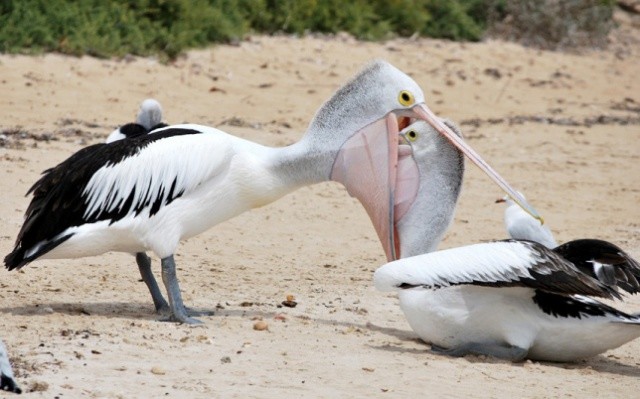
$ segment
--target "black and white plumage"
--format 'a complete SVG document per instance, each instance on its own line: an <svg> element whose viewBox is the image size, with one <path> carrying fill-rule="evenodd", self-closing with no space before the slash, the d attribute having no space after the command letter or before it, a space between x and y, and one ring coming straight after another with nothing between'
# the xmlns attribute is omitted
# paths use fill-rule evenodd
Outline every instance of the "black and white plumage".
<svg viewBox="0 0 640 399"><path fill-rule="evenodd" d="M135 123L127 123L114 130L106 139L106 143L109 143L127 138L132 138L148 134L153 131L168 126L167 124L162 122L163 116L162 108L159 102L154 99L146 99L140 105ZM137 252L135 257L142 279L145 283L150 291L155 308L157 312L162 313L169 311L169 305L164 297L154 276L151 267L151 258L144 252Z"/></svg>
<svg viewBox="0 0 640 399"><path fill-rule="evenodd" d="M507 196L495 202L505 202L507 206L505 213L505 226L511 238L519 240L526 240L539 243L551 249L567 258L585 273L597 275L598 279L610 285L620 284L628 288L638 284L633 274L624 266L627 260L621 249L608 242L593 239L572 241L559 246L548 226L535 219L525 212Z"/></svg>
<svg viewBox="0 0 640 399"><path fill-rule="evenodd" d="M20 394L22 391L15 381L13 371L11 365L9 361L9 357L4 343L0 339L0 391L6 391Z"/></svg>
<svg viewBox="0 0 640 399"><path fill-rule="evenodd" d="M380 291L398 291L401 307L411 327L421 339L432 344L434 351L454 356L481 354L517 361L526 358L553 361L571 361L592 356L617 347L640 336L640 317L619 311L590 297L620 298L620 290L634 294L639 291L640 264L615 245L601 240L574 240L552 250L532 241L510 240L478 244L427 253L436 247L445 223L423 226L422 240L406 239L405 234L418 235L420 230L404 228L402 223L396 223L403 259L385 264L375 272L374 283ZM453 169L448 172L459 175L449 185L432 185L424 174L420 176L420 184L428 185L449 203L456 201L463 171L462 165L454 161L455 157L439 151L424 152L439 141L430 127L417 123L402 131L405 136L412 131L415 137L410 141L416 163L435 164L448 162ZM427 208L427 197L418 196L405 217L411 217L411 212L419 212L424 220L450 220L453 206Z"/></svg>
<svg viewBox="0 0 640 399"><path fill-rule="evenodd" d="M12 252L4 258L8 270L19 268L36 259L72 258L96 255L109 251L140 253L149 250L161 258L163 282L168 294L171 320L189 323L198 322L189 316L183 304L175 270L174 254L180 242L247 210L267 204L299 187L331 179L343 183L351 194L359 199L369 214L390 258L393 239L392 231L395 176L399 127L413 119L434 120L425 104L423 92L411 78L384 61L377 61L366 68L322 106L299 142L285 148L271 148L233 136L211 127L190 124L164 127L149 134L84 148L45 173L29 191L33 196ZM478 162L483 160L464 143L455 143ZM439 134L447 136L452 134L447 127L438 126Z"/></svg>
<svg viewBox="0 0 640 399"><path fill-rule="evenodd" d="M554 248L558 245L549 227L522 210L519 205L514 202L508 195L495 201L497 203L504 202L507 206L505 210L504 217L505 227L510 237L514 239L523 240L528 240L537 242L549 248Z"/></svg>
<svg viewBox="0 0 640 399"><path fill-rule="evenodd" d="M106 139L106 143L109 143L126 138L131 138L147 134L151 131L157 129L168 126L162 122L163 114L162 108L159 102L154 99L145 99L140 105L138 113L136 118L136 122L124 124L113 131Z"/></svg>
<svg viewBox="0 0 640 399"><path fill-rule="evenodd" d="M593 356L626 343L640 336L640 317L617 310L596 300L592 296L611 298L619 297L618 287L633 294L638 292L637 279L640 275L640 264L621 251L618 256L625 261L616 266L627 270L622 280L616 279L611 284L583 271L568 259L535 242L508 240L459 247L412 257L389 263L376 271L375 278L376 287L381 290L398 290L401 306L413 330L424 340L431 343L437 351L451 355L484 354L516 361L526 358L550 361L573 361ZM576 246L591 245L594 252L609 251L613 248L609 243L588 240ZM628 285L627 272L632 276L633 284Z"/></svg>

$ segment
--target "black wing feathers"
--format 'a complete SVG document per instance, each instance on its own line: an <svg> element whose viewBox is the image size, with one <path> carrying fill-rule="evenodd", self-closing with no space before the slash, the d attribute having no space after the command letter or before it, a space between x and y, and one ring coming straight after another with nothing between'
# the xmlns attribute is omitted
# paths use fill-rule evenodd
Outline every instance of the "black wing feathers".
<svg viewBox="0 0 640 399"><path fill-rule="evenodd" d="M595 239L581 239L568 242L557 247L554 251L571 262L582 272L594 278L611 287L618 287L629 293L634 294L640 292L640 264L621 249L615 245L606 241Z"/></svg>
<svg viewBox="0 0 640 399"><path fill-rule="evenodd" d="M170 128L160 132L117 141L107 144L102 143L83 148L58 165L43 172L43 176L30 188L26 195L32 193L33 197L25 214L25 221L17 236L15 248L4 260L6 267L10 270L21 266L49 251L64 240L56 240L55 245L48 244L28 259L25 259L25 252L39 243L51 240L69 227L105 220L116 220L128 214L134 201L133 192L127 199L123 207L109 212L97 212L85 218L86 199L83 193L92 176L102 167L116 164L127 158L136 154L153 142L166 138L175 136L202 133L198 130L179 128ZM165 201L165 205L180 196L183 192L175 192L173 185L169 197ZM161 204L154 208L157 212Z"/></svg>
<svg viewBox="0 0 640 399"><path fill-rule="evenodd" d="M633 316L600 302L586 302L577 298L563 295L559 295L539 290L536 290L532 299L540 308L543 312L556 317L562 317L567 318L571 317L580 319L585 316L591 316L602 317L609 315L624 319L637 319L637 317Z"/></svg>

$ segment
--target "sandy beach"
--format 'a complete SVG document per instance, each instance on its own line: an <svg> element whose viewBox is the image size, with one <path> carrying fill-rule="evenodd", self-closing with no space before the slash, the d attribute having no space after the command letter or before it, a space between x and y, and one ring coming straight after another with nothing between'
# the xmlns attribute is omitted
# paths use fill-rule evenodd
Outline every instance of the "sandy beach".
<svg viewBox="0 0 640 399"><path fill-rule="evenodd" d="M181 244L177 254L178 274L186 305L216 312L197 327L158 322L147 290L130 254L111 253L91 258L37 261L16 272L0 271L0 336L8 347L18 381L29 398L249 398L472 397L477 398L634 397L640 389L640 339L591 359L571 364L527 362L514 364L483 357L447 358L431 354L429 345L418 340L403 317L395 295L374 291L371 273L386 260L365 210L336 183L324 183L299 190L267 206L247 212ZM560 242L587 237L609 240L640 259L640 91L638 42L617 42L608 49L571 54L540 51L498 41L465 44L425 39L369 43L342 37L253 37L236 45L194 50L167 66L149 57L107 60L56 55L28 56L0 55L0 254L11 251L29 200L23 196L43 172L86 145L103 141L116 126L133 121L140 101L151 96L162 103L167 123L191 122L209 125L269 146L284 146L299 140L320 104L372 59L383 58L409 74L423 87L430 108L460 125L469 143L540 211ZM439 248L447 248L506 237L502 206L493 201L504 194L469 161L455 221ZM613 304L626 311L640 312L640 296ZM295 308L281 306L289 294L299 303ZM268 330L253 330L257 319L267 322ZM153 258L154 270L159 277L159 259Z"/></svg>

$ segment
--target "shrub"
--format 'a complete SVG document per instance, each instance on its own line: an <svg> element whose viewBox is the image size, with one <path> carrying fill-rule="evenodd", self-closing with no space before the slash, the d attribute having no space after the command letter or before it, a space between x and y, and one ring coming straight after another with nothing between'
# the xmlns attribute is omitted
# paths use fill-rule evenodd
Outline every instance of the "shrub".
<svg viewBox="0 0 640 399"><path fill-rule="evenodd" d="M492 25L488 32L489 36L498 37L507 40L517 41L529 46L546 49L564 49L589 46L601 47L606 44L607 36L613 25L613 12L615 5L614 0L505 0L495 2L492 11L492 15L488 16Z"/></svg>
<svg viewBox="0 0 640 399"><path fill-rule="evenodd" d="M36 52L51 51L77 55L87 54L102 57L130 54L140 55L159 54L161 58L173 58L186 49L239 39L251 32L271 34L281 32L299 34L310 32L335 33L343 30L361 39L373 40L395 36L417 35L456 40L480 40L489 24L494 35L520 41L530 45L555 48L568 46L583 42L598 43L603 41L611 25L612 0L312 0L76 0L1 0L0 8L0 52Z"/></svg>

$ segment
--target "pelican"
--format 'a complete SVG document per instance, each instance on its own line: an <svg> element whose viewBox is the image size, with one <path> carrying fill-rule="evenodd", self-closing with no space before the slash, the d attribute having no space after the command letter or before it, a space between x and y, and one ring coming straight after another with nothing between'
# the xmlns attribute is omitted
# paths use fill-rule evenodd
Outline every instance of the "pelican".
<svg viewBox="0 0 640 399"><path fill-rule="evenodd" d="M149 98L143 101L140 105L135 123L127 123L114 130L106 139L106 143L109 143L126 138L131 138L146 134L153 130L168 126L162 122L162 108L160 104L157 100Z"/></svg>
<svg viewBox="0 0 640 399"><path fill-rule="evenodd" d="M12 369L10 364L9 359L6 348L0 339L0 390L12 392L20 394L22 391L15 381Z"/></svg>
<svg viewBox="0 0 640 399"><path fill-rule="evenodd" d="M169 126L162 122L163 116L162 108L159 102L154 99L150 98L145 100L140 104L138 113L136 118L136 122L125 124L114 130L107 138L105 142L109 143L127 138L132 138L148 134L152 131L158 129ZM159 312L166 312L169 308L169 304L163 296L151 269L151 258L144 252L137 252L135 257L142 279L147 286L151 294L155 309ZM189 313L207 314L207 312L197 312L193 311Z"/></svg>
<svg viewBox="0 0 640 399"><path fill-rule="evenodd" d="M230 135L215 128L193 124L175 125L156 130L152 134L86 147L43 174L27 193L34 193L14 248L3 260L9 270L20 268L37 259L74 258L97 255L110 251L137 253L152 250L161 260L161 275L169 300L169 320L185 323L198 323L184 307L176 274L174 255L179 243L247 210L265 205L302 186L330 180L342 183L351 195L359 199L369 214L388 259L395 259L393 226L395 203L395 181L398 158L398 131L413 120L426 120L476 163L510 195L535 215L535 211L472 149L426 107L423 92L414 80L385 61L375 61L338 91L318 111L300 141L285 148L271 148Z"/></svg>
<svg viewBox="0 0 640 399"><path fill-rule="evenodd" d="M377 290L399 292L400 305L411 327L421 339L432 344L433 351L452 356L479 354L515 361L526 358L550 361L572 361L593 356L626 343L640 335L640 316L624 313L591 297L620 298L620 290L636 294L640 288L640 264L615 245L601 240L574 240L552 250L532 241L510 240L477 244L433 252L450 221L460 189L464 169L461 155L427 124L418 121L402 131L401 135L411 147L412 156L401 156L401 160L413 165L419 172L419 193L402 218L395 222L402 259L388 263L375 271L374 280ZM398 176L399 187L403 178Z"/></svg>
<svg viewBox="0 0 640 399"><path fill-rule="evenodd" d="M496 200L496 203L505 203L507 206L505 210L504 217L505 227L510 237L519 240L528 240L540 243L548 248L556 248L558 245L549 227L532 217L527 213L521 210L520 206L513 201L509 196L504 196L503 198ZM523 198L526 198L521 194Z"/></svg>

